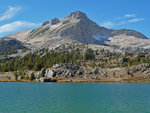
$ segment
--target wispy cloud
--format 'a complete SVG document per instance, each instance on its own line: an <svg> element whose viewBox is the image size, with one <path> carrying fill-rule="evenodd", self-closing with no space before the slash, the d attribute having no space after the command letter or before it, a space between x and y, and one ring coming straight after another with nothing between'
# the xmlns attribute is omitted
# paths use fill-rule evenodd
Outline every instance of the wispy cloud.
<svg viewBox="0 0 150 113"><path fill-rule="evenodd" d="M136 15L134 14L127 14L123 16L127 18L133 17L136 17Z"/></svg>
<svg viewBox="0 0 150 113"><path fill-rule="evenodd" d="M16 21L8 24L6 24L2 26L0 26L0 34L7 33L8 32L12 32L18 30L22 28L27 28L39 26L41 24L31 23L33 22L20 21Z"/></svg>
<svg viewBox="0 0 150 113"><path fill-rule="evenodd" d="M21 10L21 9L20 5L19 7L14 7L10 6L7 11L5 11L3 15L0 17L0 21L7 20L7 19L11 19L17 12Z"/></svg>
<svg viewBox="0 0 150 113"><path fill-rule="evenodd" d="M113 22L109 21L105 22L101 25L108 28L110 28L114 27L115 24Z"/></svg>
<svg viewBox="0 0 150 113"><path fill-rule="evenodd" d="M127 21L129 22L137 22L145 20L144 18L135 18L133 19Z"/></svg>
<svg viewBox="0 0 150 113"><path fill-rule="evenodd" d="M125 14L124 16L120 17L118 17L114 19L107 21L106 21L100 24L103 26L108 28L112 28L118 26L127 24L132 23L134 23L145 20L145 18L137 18L136 14Z"/></svg>
<svg viewBox="0 0 150 113"><path fill-rule="evenodd" d="M115 20L119 20L131 18L136 17L136 14L126 14L122 16L120 16L115 18Z"/></svg>

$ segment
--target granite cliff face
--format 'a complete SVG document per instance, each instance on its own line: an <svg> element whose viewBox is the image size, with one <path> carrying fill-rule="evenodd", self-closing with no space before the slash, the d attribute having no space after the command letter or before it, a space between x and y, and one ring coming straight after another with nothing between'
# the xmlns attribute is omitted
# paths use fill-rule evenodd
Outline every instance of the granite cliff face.
<svg viewBox="0 0 150 113"><path fill-rule="evenodd" d="M72 44L79 43L88 44L92 44L92 45L97 47L97 49L106 48L109 50L113 49L115 51L119 49L120 51L137 52L145 51L148 52L150 51L150 40L145 36L137 31L125 29L118 30L108 29L104 27L102 27L98 25L94 22L88 18L86 14L79 11L77 11L72 13L68 16L62 19L59 19L55 18L50 21L47 21L37 28L33 30L27 30L23 31L13 34L9 35L9 37L16 39L24 43L31 45L30 47L35 49L48 48L50 49L55 48L67 43Z"/></svg>
<svg viewBox="0 0 150 113"><path fill-rule="evenodd" d="M7 37L0 39L0 53L3 53L11 51L13 49L17 50L22 49L26 48L25 47L23 43L15 39Z"/></svg>

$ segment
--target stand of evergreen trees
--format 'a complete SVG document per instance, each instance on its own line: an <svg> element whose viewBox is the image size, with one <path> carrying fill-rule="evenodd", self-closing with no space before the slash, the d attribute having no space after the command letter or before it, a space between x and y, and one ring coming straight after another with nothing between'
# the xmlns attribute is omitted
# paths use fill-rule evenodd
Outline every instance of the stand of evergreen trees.
<svg viewBox="0 0 150 113"><path fill-rule="evenodd" d="M0 63L0 72L7 72L14 71L12 72L23 70L29 70L38 71L42 69L43 68L47 68L51 67L55 64L64 63L71 63L79 65L82 65L86 67L88 65L93 68L96 66L103 68L108 67L108 68L115 67L124 67L128 66L137 65L141 63L146 63L150 64L150 58L148 54L144 53L139 53L139 54L135 56L131 53L127 53L124 55L116 54L112 54L109 52L106 53L106 57L100 57L98 53L93 51L94 50L89 49L83 52L82 50L82 52L78 49L75 50L63 52L56 52L52 50L53 51L47 51L45 55L43 56L38 53L33 54L31 53L30 53L26 56L22 58L14 58L7 60L9 59L3 59ZM121 62L117 60L120 59L121 58L127 58L128 60ZM113 61L115 61L116 59L116 62Z"/></svg>
<svg viewBox="0 0 150 113"><path fill-rule="evenodd" d="M5 58L0 64L0 72L5 72L21 70L31 70L38 71L42 69L42 68L46 68L51 67L55 64L64 63L71 63L75 64L80 65L81 61L83 60L87 60L94 59L95 57L94 53L92 51L88 50L84 53L86 54L80 53L79 49L68 52L56 52L52 51L48 52L42 57L40 55L36 54L29 53L28 55L22 58L16 58L10 59L8 62Z"/></svg>

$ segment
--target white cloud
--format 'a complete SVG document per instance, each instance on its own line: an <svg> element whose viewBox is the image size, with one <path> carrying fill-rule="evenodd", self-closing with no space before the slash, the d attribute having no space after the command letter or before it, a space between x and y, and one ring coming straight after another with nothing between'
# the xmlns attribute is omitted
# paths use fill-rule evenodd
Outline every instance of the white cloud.
<svg viewBox="0 0 150 113"><path fill-rule="evenodd" d="M2 26L0 26L0 34L7 33L8 32L12 32L18 30L22 28L35 27L40 25L41 24L31 23L33 22L20 21L16 21L8 24L6 24Z"/></svg>
<svg viewBox="0 0 150 113"><path fill-rule="evenodd" d="M122 22L121 20L117 26L127 24L129 22L124 20Z"/></svg>
<svg viewBox="0 0 150 113"><path fill-rule="evenodd" d="M144 18L138 18L137 19L136 14L125 14L124 16L120 17L118 17L109 21L107 21L101 24L103 26L108 28L112 28L118 26L127 24L132 23L134 23L145 20Z"/></svg>
<svg viewBox="0 0 150 113"><path fill-rule="evenodd" d="M0 17L0 21L7 20L7 19L11 19L17 12L21 10L21 7L11 7L11 5L5 13L4 11L4 14Z"/></svg>
<svg viewBox="0 0 150 113"><path fill-rule="evenodd" d="M106 21L108 22L105 22L101 25L108 28L114 27L114 23L110 21Z"/></svg>
<svg viewBox="0 0 150 113"><path fill-rule="evenodd" d="M127 14L123 16L126 18L136 17L136 15L134 14Z"/></svg>
<svg viewBox="0 0 150 113"><path fill-rule="evenodd" d="M143 21L145 19L143 18L135 18L127 21L131 23L132 22L136 22Z"/></svg>
<svg viewBox="0 0 150 113"><path fill-rule="evenodd" d="M124 14L126 15L115 18L117 20L121 20L131 18L136 17L136 14Z"/></svg>
<svg viewBox="0 0 150 113"><path fill-rule="evenodd" d="M132 18L134 19L120 21L116 26L127 24L132 23L134 23L145 20L144 18Z"/></svg>

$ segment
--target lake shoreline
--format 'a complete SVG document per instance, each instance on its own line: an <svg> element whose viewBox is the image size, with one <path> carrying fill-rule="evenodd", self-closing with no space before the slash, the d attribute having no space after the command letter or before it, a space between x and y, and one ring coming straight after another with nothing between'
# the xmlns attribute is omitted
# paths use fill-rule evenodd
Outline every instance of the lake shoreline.
<svg viewBox="0 0 150 113"><path fill-rule="evenodd" d="M79 79L61 79L54 81L57 83L150 83L150 79L139 80L135 81L137 80L126 79L122 80L118 81L120 80L117 81L116 79L112 80L113 79L109 80L111 79L99 80L93 80ZM37 81L33 80L35 81L25 80L17 80L19 81L11 80L0 80L0 82L29 82L34 83L32 82L37 83L42 83ZM52 83L51 81L50 83Z"/></svg>

